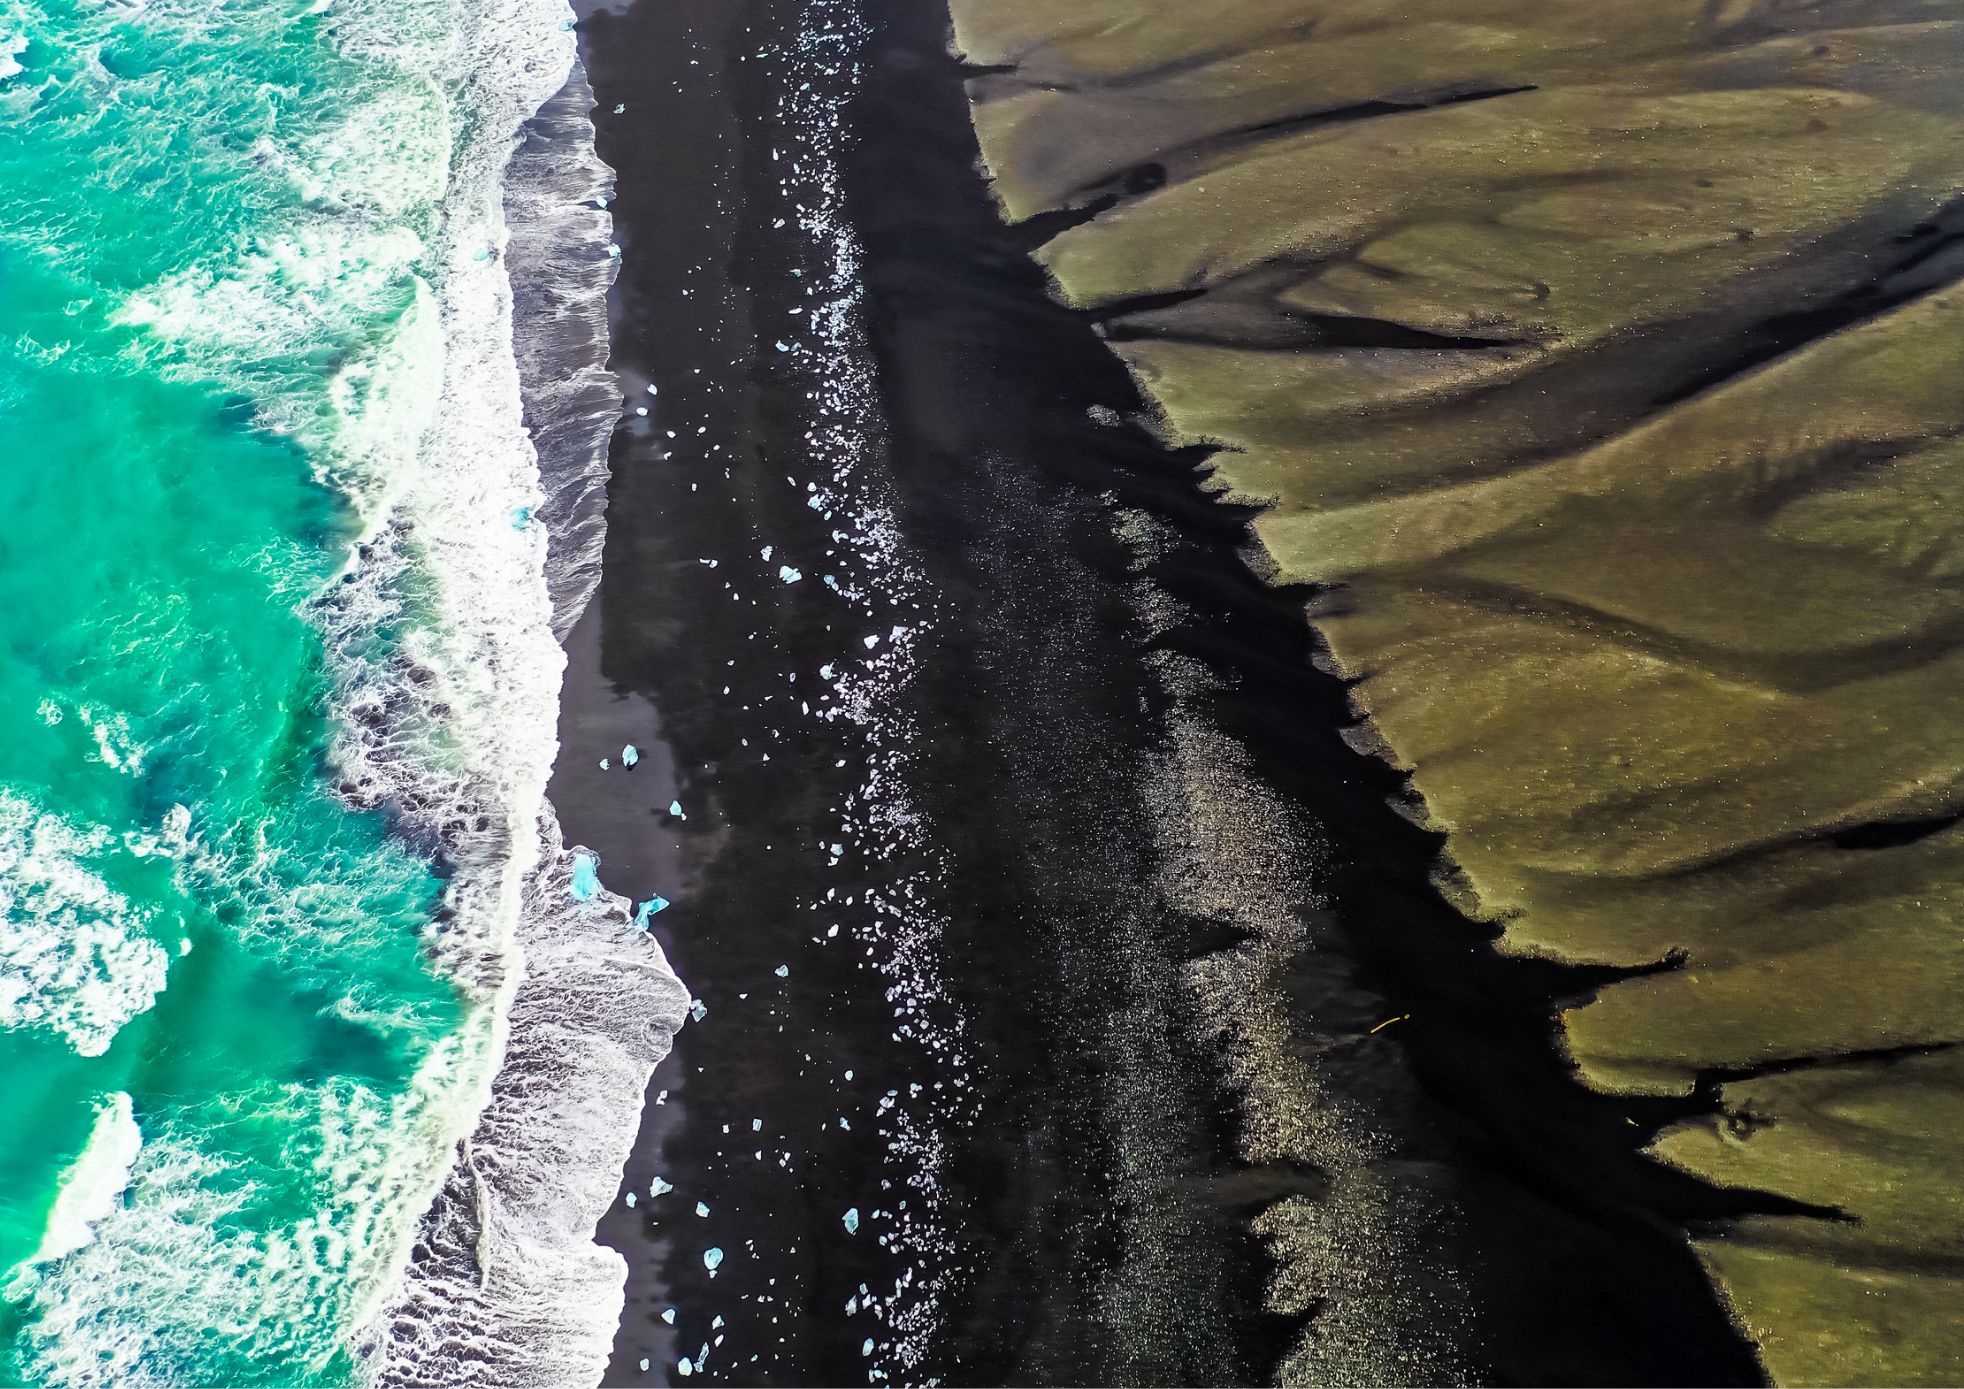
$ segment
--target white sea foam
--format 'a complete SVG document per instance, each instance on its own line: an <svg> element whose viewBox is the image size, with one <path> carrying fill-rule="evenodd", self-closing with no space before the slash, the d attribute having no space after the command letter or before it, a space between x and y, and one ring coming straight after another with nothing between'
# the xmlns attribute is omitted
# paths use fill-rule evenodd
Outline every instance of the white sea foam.
<svg viewBox="0 0 1964 1389"><path fill-rule="evenodd" d="M110 835L98 828L82 828L40 810L21 797L0 788L0 922L0 1027L44 1028L59 1032L82 1056L102 1055L125 1022L150 1008L164 986L168 955L147 933L148 917L107 883L90 861L111 850Z"/></svg>

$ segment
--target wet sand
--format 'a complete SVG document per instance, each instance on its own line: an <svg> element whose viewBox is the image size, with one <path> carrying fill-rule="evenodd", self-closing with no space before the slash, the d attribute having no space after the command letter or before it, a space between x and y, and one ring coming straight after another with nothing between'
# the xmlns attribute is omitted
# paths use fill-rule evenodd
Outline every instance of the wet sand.
<svg viewBox="0 0 1964 1389"><path fill-rule="evenodd" d="M1551 1043L1550 1011L1605 976L1500 960L1427 883L1437 844L1387 808L1393 777L1343 744L1343 687L1312 668L1300 597L1260 586L1238 558L1246 517L1203 496L1194 465L1121 421L1139 401L1088 321L1051 304L1020 232L1002 230L976 167L962 84L932 8L870 5L854 38L846 9L681 0L589 16L584 34L602 156L618 170L615 364L636 414L615 438L603 585L572 639L553 803L614 891L673 900L653 929L705 1009L657 1072L624 1189L600 1236L629 1257L628 1305L608 1383L668 1383L708 1345L700 1376L743 1383L1268 1382L1291 1353L1371 1324L1429 1359L1349 1362L1362 1382L1461 1376L1495 1382L1753 1383L1758 1367L1715 1303L1683 1240L1686 1227L1745 1207L1638 1156L1647 1136L1698 1102L1608 1100L1577 1088ZM1248 1155L1269 1122L1210 1020L1225 1002L1207 970L1250 940L1240 915L1195 906L1221 844L1174 773L1177 747L1213 748L1198 770L1287 810L1230 827L1269 894L1313 947L1282 973L1265 1034L1327 1089L1292 1104L1345 1117L1329 1163ZM1280 1313L1265 1304L1284 1270L1251 1223L1286 1202L1339 1235L1294 1257L1311 1284ZM813 330L837 226L858 246L859 341ZM1393 1208L1388 1246L1357 1247L1360 1192ZM833 166L812 143L829 110L846 154Z"/></svg>

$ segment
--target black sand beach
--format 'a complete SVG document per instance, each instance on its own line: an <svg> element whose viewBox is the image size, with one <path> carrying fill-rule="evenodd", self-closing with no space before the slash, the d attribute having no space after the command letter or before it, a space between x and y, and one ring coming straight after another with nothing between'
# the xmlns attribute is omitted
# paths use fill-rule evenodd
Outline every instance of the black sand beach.
<svg viewBox="0 0 1964 1389"><path fill-rule="evenodd" d="M1397 778L1343 744L1344 689L1314 669L1300 596L1262 587L1239 558L1244 516L1203 496L1193 466L1126 420L1140 402L1089 321L1059 309L990 203L937 6L642 1L584 20L601 155L618 171L614 362L634 411L614 439L603 584L572 640L553 797L570 842L592 846L613 891L673 901L652 926L705 1011L657 1071L623 1190L600 1235L629 1259L628 1303L608 1383L676 1383L682 1373L738 1383L1263 1383L1288 1356L1377 1331L1387 1358L1352 1364L1358 1381L1753 1383L1761 1377L1685 1246L1686 1228L1747 1207L1642 1159L1639 1146L1686 1105L1598 1098L1575 1086L1551 1039L1551 1010L1603 982L1588 973L1500 961L1428 885L1437 843L1387 808ZM1248 1033L1221 1029L1218 962L1254 948L1248 914L1207 905L1238 893L1274 903L1307 943L1273 984L1272 1074L1314 1074L1324 1091L1268 1114ZM817 329L838 231L857 245L857 340ZM1328 1165L1264 1148L1267 1128L1315 1130L1319 1114L1343 1116ZM1229 786L1283 814L1202 820L1195 785ZM1255 1227L1278 1204L1327 1237L1291 1253Z"/></svg>

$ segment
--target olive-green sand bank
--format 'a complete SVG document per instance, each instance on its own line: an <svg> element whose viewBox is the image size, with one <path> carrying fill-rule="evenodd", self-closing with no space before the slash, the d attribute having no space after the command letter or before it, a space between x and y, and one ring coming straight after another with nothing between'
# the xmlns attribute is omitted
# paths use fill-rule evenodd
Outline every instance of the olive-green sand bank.
<svg viewBox="0 0 1964 1389"><path fill-rule="evenodd" d="M1220 446L1210 463L1223 494L1269 504L1254 525L1277 581L1317 585L1311 615L1367 718L1356 738L1406 769L1449 847L1441 882L1470 915L1504 924L1503 949L1595 964L1666 967L1614 984L1561 1020L1583 1083L1613 1092L1684 1093L1715 1075L1722 1115L1659 1135L1656 1156L1718 1183L1782 1194L1836 1214L1755 1218L1699 1239L1699 1252L1779 1383L1959 1382L1964 1373L1964 963L1964 596L1964 8L1951 0L953 0L985 160L1011 219L1064 214L1039 253L1066 301L1094 312L1159 407L1171 442Z"/></svg>

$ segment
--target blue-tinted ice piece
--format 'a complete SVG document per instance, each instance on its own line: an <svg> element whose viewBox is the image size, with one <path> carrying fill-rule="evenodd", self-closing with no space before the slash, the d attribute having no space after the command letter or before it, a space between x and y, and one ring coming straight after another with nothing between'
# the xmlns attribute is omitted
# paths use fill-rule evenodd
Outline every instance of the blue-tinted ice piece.
<svg viewBox="0 0 1964 1389"><path fill-rule="evenodd" d="M672 800L667 812L672 816L682 819L686 819L687 817L678 799Z"/></svg>
<svg viewBox="0 0 1964 1389"><path fill-rule="evenodd" d="M790 972L787 965L780 965L776 968L775 973L778 977L783 978L788 977Z"/></svg>
<svg viewBox="0 0 1964 1389"><path fill-rule="evenodd" d="M789 584L799 582L803 578L801 571L789 565L780 566L779 577L782 582Z"/></svg>
<svg viewBox="0 0 1964 1389"><path fill-rule="evenodd" d="M862 1348L862 1356L870 1356L874 1348L874 1342L871 1338L867 1338L863 1343Z"/></svg>
<svg viewBox="0 0 1964 1389"><path fill-rule="evenodd" d="M621 760L624 767L632 768L639 762L639 751L632 743L622 747Z"/></svg>
<svg viewBox="0 0 1964 1389"><path fill-rule="evenodd" d="M706 1218L711 1211L706 1202L698 1201L695 1208L696 1215L700 1218Z"/></svg>
<svg viewBox="0 0 1964 1389"><path fill-rule="evenodd" d="M635 926L644 929L648 928L650 918L671 905L668 900L658 895L640 903L634 921Z"/></svg>
<svg viewBox="0 0 1964 1389"><path fill-rule="evenodd" d="M702 1021L706 1016L708 1010L706 1006L700 999L692 1000L690 1011L691 1017L698 1022Z"/></svg>
<svg viewBox="0 0 1964 1389"><path fill-rule="evenodd" d="M710 1247L704 1251L702 1258L705 1268L713 1272L719 1267L724 1257L724 1251L719 1247Z"/></svg>
<svg viewBox="0 0 1964 1389"><path fill-rule="evenodd" d="M510 515L510 522L513 530L523 530L530 524L534 515L534 509L529 506L520 506L513 509Z"/></svg>
<svg viewBox="0 0 1964 1389"><path fill-rule="evenodd" d="M636 1207L637 1201L637 1194L630 1190L625 1195L625 1204L630 1208Z"/></svg>
<svg viewBox="0 0 1964 1389"><path fill-rule="evenodd" d="M848 1234L856 1234L860 1224L860 1215L857 1207L848 1209L843 1218L843 1224Z"/></svg>
<svg viewBox="0 0 1964 1389"><path fill-rule="evenodd" d="M683 1377L689 1377L693 1372L692 1362L688 1358L684 1357L677 1362L677 1374Z"/></svg>
<svg viewBox="0 0 1964 1389"><path fill-rule="evenodd" d="M672 1306L661 1313L661 1319L672 1326L675 1322L677 1314L677 1309Z"/></svg>
<svg viewBox="0 0 1964 1389"><path fill-rule="evenodd" d="M650 1195L659 1196L675 1189L673 1185L658 1175L653 1180L650 1187Z"/></svg>
<svg viewBox="0 0 1964 1389"><path fill-rule="evenodd" d="M598 859L590 853L581 852L574 855L571 891L575 898L583 901L592 899L600 892L601 886L597 873Z"/></svg>
<svg viewBox="0 0 1964 1389"><path fill-rule="evenodd" d="M712 1330L720 1328L725 1325L725 1321L720 1315L716 1315L713 1319L711 1325Z"/></svg>

